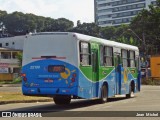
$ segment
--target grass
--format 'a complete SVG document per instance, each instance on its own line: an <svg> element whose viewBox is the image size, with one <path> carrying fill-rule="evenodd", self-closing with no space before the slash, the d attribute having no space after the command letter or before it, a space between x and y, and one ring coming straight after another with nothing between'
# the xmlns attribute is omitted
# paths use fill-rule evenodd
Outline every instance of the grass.
<svg viewBox="0 0 160 120"><path fill-rule="evenodd" d="M160 85L160 79L155 79L147 78L149 79L142 78L141 82L142 81L141 83L144 85Z"/></svg>
<svg viewBox="0 0 160 120"><path fill-rule="evenodd" d="M0 92L0 104L6 103L10 103L25 102L34 102L38 101L36 102L41 101L47 101L45 102L50 101L54 100L53 99L48 97L39 97L25 96L21 93L19 92L12 93L6 92Z"/></svg>
<svg viewBox="0 0 160 120"><path fill-rule="evenodd" d="M20 77L16 77L18 78L13 79L13 81L4 81L0 82L0 84L18 84L22 82L22 78Z"/></svg>

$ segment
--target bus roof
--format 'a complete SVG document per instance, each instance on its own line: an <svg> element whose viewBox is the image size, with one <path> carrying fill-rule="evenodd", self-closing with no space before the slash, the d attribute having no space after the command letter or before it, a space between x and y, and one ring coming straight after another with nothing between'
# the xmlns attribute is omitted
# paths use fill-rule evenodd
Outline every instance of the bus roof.
<svg viewBox="0 0 160 120"><path fill-rule="evenodd" d="M126 44L113 41L104 39L91 36L77 33L71 32L43 32L39 33L31 34L33 35L67 35L72 34L70 35L75 35L78 40L82 40L88 42L95 41L100 43L104 45L117 47L119 48L131 50L139 51L138 47L131 45Z"/></svg>
<svg viewBox="0 0 160 120"><path fill-rule="evenodd" d="M112 46L119 47L120 48L132 50L139 51L138 47L131 45L126 44L113 41L100 38L90 36L77 33L73 33L77 36L77 39L87 41L91 41L91 40L99 42L103 44L103 45Z"/></svg>

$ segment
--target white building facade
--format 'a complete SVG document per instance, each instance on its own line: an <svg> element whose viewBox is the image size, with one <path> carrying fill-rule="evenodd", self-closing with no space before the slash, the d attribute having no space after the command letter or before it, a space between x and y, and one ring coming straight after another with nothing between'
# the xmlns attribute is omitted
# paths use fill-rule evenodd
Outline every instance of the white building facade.
<svg viewBox="0 0 160 120"><path fill-rule="evenodd" d="M14 49L19 50L23 50L23 46L24 42L26 36L24 34L23 36L19 36L9 37L0 38L0 47Z"/></svg>
<svg viewBox="0 0 160 120"><path fill-rule="evenodd" d="M0 48L0 81L7 80L13 80L13 78L15 78L20 72L20 64L18 58L17 60L17 55L19 52L23 52L20 50L5 48Z"/></svg>
<svg viewBox="0 0 160 120"><path fill-rule="evenodd" d="M142 9L146 9L150 8L147 6L151 4L156 5L156 0L96 0L94 1L95 5L95 20L96 24L97 24L102 27L109 26L117 26L123 24L129 24L133 17L139 13Z"/></svg>
<svg viewBox="0 0 160 120"><path fill-rule="evenodd" d="M14 78L18 77L18 76L20 72L20 62L17 57L17 55L18 53L23 51L24 41L26 36L25 35L23 36L7 37L0 38L0 81L8 81L6 80L12 81Z"/></svg>

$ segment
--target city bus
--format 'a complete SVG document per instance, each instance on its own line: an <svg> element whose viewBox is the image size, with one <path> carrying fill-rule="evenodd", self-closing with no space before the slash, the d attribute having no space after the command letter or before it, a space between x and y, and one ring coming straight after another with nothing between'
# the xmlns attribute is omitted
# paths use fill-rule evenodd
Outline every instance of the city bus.
<svg viewBox="0 0 160 120"><path fill-rule="evenodd" d="M103 39L81 34L69 32L45 32L43 33L39 33L27 35L24 43L23 55L22 70L22 90L24 95L29 96L41 96L52 97L56 105L57 104L69 104L71 101L71 99L96 99L103 103L107 102L107 98L114 97L117 95L126 95L127 98L132 97L132 93L133 94L140 91L140 83L139 51L137 47L108 40Z"/></svg>

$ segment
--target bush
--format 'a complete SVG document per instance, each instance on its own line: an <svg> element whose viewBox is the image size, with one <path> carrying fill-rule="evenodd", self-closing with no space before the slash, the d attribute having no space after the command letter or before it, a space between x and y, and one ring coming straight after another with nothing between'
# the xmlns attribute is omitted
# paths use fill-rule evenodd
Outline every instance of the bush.
<svg viewBox="0 0 160 120"><path fill-rule="evenodd" d="M20 83L22 82L22 78L20 77L18 77L14 79L11 83L11 84L15 84Z"/></svg>
<svg viewBox="0 0 160 120"><path fill-rule="evenodd" d="M0 84L17 84L22 82L22 78L20 77L16 77L18 78L14 78L13 81L1 81Z"/></svg>

